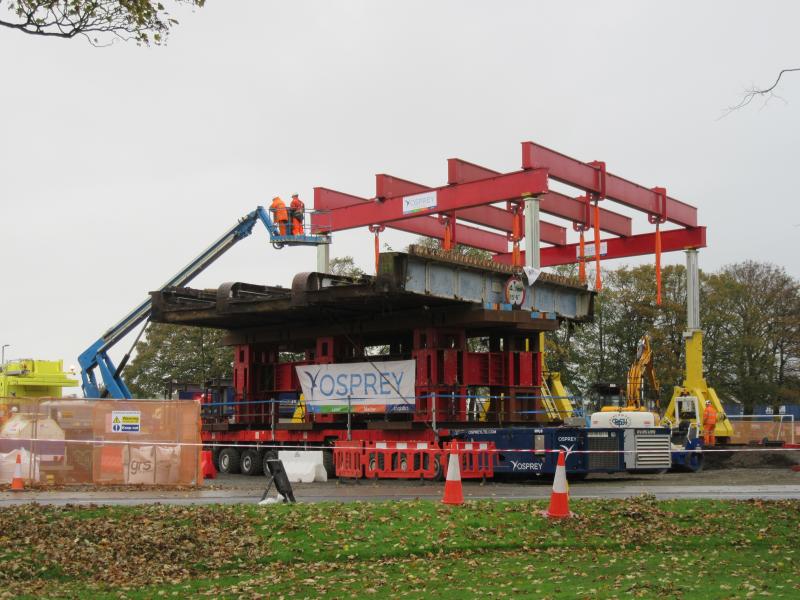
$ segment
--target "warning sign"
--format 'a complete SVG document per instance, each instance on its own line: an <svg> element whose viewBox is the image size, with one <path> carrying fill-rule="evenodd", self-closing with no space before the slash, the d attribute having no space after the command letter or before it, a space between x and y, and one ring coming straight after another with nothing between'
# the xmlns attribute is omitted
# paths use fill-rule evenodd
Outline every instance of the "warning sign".
<svg viewBox="0 0 800 600"><path fill-rule="evenodd" d="M114 433L141 433L141 411L112 411L111 422L111 431Z"/></svg>

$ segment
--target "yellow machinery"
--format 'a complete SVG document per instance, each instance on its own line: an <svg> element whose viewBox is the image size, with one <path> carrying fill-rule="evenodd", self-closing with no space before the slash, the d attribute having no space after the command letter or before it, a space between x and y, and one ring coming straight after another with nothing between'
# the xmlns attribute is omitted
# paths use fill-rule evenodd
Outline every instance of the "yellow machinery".
<svg viewBox="0 0 800 600"><path fill-rule="evenodd" d="M7 362L0 372L0 398L19 397L62 397L62 388L79 386L79 382L63 371L63 361L51 361L28 359L22 359Z"/></svg>
<svg viewBox="0 0 800 600"><path fill-rule="evenodd" d="M621 410L630 411L650 411L644 404L644 376L648 377L651 389L657 392L660 388L654 369L651 344L649 335L644 335L637 345L637 355L627 374L625 398L626 402L626 407L608 406L603 406L600 412L617 412Z"/></svg>
<svg viewBox="0 0 800 600"><path fill-rule="evenodd" d="M7 362L0 367L0 427L6 422L17 408L14 403L14 398L62 397L62 387L73 387L79 385L78 381L70 378L68 374L63 371L63 361L49 361L29 359L21 359Z"/></svg>
<svg viewBox="0 0 800 600"><path fill-rule="evenodd" d="M733 427L731 422L726 416L722 405L714 389L708 385L703 375L702 350L703 335L701 329L688 330L684 335L685 339L685 351L686 355L685 376L682 386L675 386L672 397L662 419L662 423L668 423L677 428L681 422L688 422L696 427L698 431L702 431L702 416L706 400L711 402L718 414L715 433L718 444L723 444L729 441L733 433Z"/></svg>
<svg viewBox="0 0 800 600"><path fill-rule="evenodd" d="M728 442L733 434L733 427L731 422L726 416L722 405L714 389L709 387L703 375L703 333L700 328L699 307L699 277L696 248L687 251L687 330L684 334L685 344L685 377L682 385L675 387L669 404L662 418L662 422L678 429L682 423L688 423L698 431L702 430L702 416L706 401L710 401L716 410L718 415L715 431L717 442L721 444Z"/></svg>

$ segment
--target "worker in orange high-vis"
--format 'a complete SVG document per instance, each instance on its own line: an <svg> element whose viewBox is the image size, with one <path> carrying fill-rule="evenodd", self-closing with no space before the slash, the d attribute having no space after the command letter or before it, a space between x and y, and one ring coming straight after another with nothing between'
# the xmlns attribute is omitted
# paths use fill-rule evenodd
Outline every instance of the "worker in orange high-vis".
<svg viewBox="0 0 800 600"><path fill-rule="evenodd" d="M292 235L303 235L304 208L304 203L300 199L298 194L293 194L291 203L290 204L290 211L292 223Z"/></svg>
<svg viewBox="0 0 800 600"><path fill-rule="evenodd" d="M711 402L707 400L703 415L703 422L704 444L706 446L715 446L715 430L717 419L717 411L714 407Z"/></svg>
<svg viewBox="0 0 800 600"><path fill-rule="evenodd" d="M277 224L280 235L286 235L288 222L289 221L288 214L285 203L283 201L279 196L273 198L270 208L273 216L273 221Z"/></svg>

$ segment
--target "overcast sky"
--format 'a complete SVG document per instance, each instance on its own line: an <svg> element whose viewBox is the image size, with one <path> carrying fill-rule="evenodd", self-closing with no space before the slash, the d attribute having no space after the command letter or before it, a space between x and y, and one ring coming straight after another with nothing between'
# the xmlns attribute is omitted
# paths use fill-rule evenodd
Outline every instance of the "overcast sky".
<svg viewBox="0 0 800 600"><path fill-rule="evenodd" d="M796 182L800 125L800 73L787 76L768 106L759 101L720 120L722 109L739 101L745 87L771 84L780 68L800 66L800 4L792 2L518 2L427 1L295 2L209 0L206 8L183 14L166 47L144 48L122 43L98 50L82 40L46 39L0 29L3 82L0 92L0 208L2 271L0 294L0 344L11 344L6 355L75 361L79 353L246 212L278 195L300 192L310 205L313 186L324 186L366 197L374 196L374 173L384 172L430 185L446 184L446 158L458 157L506 172L520 168L520 141L532 140L583 160L605 160L609 170L647 186L665 186L672 196L698 206L700 222L708 227L708 248L700 253L702 269L750 259L774 262L800 277L800 209ZM273 250L259 229L193 283L210 288L229 280L288 285L294 273L316 267L312 249ZM353 255L364 270L372 271L372 239L366 229L336 235L331 255ZM411 241L411 236L387 233L382 238L398 250ZM683 262L682 252L665 256L665 262ZM635 220L636 231L652 231L642 219Z"/></svg>

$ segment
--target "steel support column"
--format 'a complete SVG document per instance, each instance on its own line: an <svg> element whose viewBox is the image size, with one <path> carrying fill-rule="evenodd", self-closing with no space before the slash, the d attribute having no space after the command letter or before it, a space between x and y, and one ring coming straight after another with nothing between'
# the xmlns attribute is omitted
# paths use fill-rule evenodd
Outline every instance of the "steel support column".
<svg viewBox="0 0 800 600"><path fill-rule="evenodd" d="M321 244L317 246L317 272L324 273L330 273L330 244Z"/></svg>
<svg viewBox="0 0 800 600"><path fill-rule="evenodd" d="M528 196L525 201L525 249L526 255L525 264L530 267L537 269L541 268L540 250L541 246L540 239L540 200L538 196Z"/></svg>
<svg viewBox="0 0 800 600"><path fill-rule="evenodd" d="M686 249L687 300L687 329L689 333L700 329L699 283L698 251L696 248Z"/></svg>

